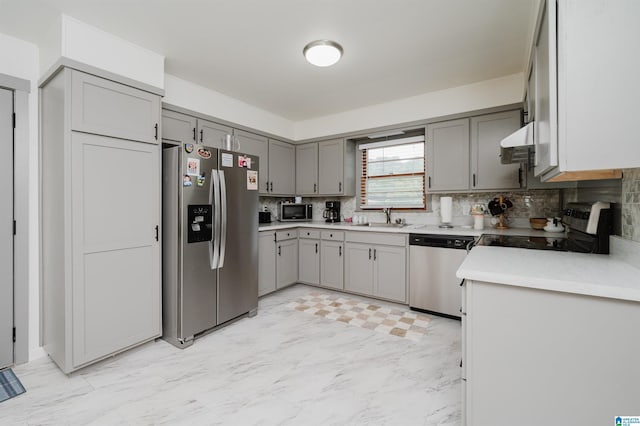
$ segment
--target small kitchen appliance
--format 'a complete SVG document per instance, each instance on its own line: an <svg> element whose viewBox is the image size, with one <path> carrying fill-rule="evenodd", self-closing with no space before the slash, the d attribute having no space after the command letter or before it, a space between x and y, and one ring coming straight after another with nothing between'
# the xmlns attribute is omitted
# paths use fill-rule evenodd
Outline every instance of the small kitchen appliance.
<svg viewBox="0 0 640 426"><path fill-rule="evenodd" d="M271 212L269 211L259 211L261 212L258 212L259 221L258 219L259 224L264 224L271 223Z"/></svg>
<svg viewBox="0 0 640 426"><path fill-rule="evenodd" d="M297 221L299 222L304 221L312 221L312 216L313 208L312 204L296 203L282 203L280 206L280 221L283 222L292 221L290 222Z"/></svg>
<svg viewBox="0 0 640 426"><path fill-rule="evenodd" d="M323 218L325 218L327 223L331 223L340 222L340 201L327 201L325 205L325 209L323 213Z"/></svg>

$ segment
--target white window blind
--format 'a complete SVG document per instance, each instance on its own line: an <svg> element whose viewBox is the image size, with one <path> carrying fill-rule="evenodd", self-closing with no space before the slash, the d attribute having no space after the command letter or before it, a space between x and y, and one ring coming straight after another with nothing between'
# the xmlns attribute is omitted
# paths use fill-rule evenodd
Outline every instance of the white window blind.
<svg viewBox="0 0 640 426"><path fill-rule="evenodd" d="M361 208L383 208L387 207L400 208L425 208L425 177L424 136L417 136L408 138L363 144L359 147L362 151L361 200Z"/></svg>

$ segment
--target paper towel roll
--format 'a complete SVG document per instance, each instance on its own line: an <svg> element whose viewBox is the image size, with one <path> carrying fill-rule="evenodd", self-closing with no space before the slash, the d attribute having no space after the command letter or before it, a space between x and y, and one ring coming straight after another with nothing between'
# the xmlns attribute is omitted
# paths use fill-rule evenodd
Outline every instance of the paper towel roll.
<svg viewBox="0 0 640 426"><path fill-rule="evenodd" d="M448 224L452 222L452 197L441 197L440 199L441 219L442 223Z"/></svg>

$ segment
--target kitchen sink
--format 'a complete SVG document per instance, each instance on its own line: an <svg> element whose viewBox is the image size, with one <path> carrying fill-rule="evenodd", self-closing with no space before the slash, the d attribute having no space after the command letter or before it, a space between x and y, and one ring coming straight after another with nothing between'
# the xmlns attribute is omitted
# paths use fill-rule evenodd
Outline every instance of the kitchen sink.
<svg viewBox="0 0 640 426"><path fill-rule="evenodd" d="M381 223L370 222L372 223L368 223L368 226L373 227L382 227L397 228L401 228L407 226L407 224L389 223L385 223L379 222Z"/></svg>

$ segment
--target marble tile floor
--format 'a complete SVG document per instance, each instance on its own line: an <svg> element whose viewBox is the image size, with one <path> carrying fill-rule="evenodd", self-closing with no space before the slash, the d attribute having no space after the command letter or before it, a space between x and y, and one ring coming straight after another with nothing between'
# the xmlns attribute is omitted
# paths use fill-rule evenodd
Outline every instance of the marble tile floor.
<svg viewBox="0 0 640 426"><path fill-rule="evenodd" d="M261 299L257 317L243 319L200 339L190 348L181 351L160 339L66 376L46 357L15 368L16 373L27 389L25 394L0 404L0 425L306 425L459 425L461 420L460 354L460 321L433 317L424 337L416 342L291 309L288 304L315 289L307 286L297 285ZM375 301L376 305L407 310L404 306ZM370 299L348 296L371 304Z"/></svg>

